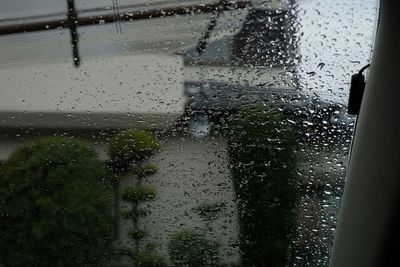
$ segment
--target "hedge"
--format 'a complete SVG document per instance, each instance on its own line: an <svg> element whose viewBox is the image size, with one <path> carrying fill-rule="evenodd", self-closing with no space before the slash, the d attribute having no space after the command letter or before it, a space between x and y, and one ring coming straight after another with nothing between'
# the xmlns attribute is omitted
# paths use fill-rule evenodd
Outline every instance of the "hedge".
<svg viewBox="0 0 400 267"><path fill-rule="evenodd" d="M294 211L297 197L295 179L296 160L295 155L295 135L292 128L288 124L285 117L279 110L258 106L243 109L229 120L228 149L232 176L238 204L240 231L240 249L243 266L269 267L286 266L291 234L295 228L295 216Z"/></svg>
<svg viewBox="0 0 400 267"><path fill-rule="evenodd" d="M96 266L105 261L109 254L112 240L111 191L106 185L104 167L94 151L84 142L62 137L49 137L35 140L20 147L12 154L2 167L0 174L0 262L5 266Z"/></svg>

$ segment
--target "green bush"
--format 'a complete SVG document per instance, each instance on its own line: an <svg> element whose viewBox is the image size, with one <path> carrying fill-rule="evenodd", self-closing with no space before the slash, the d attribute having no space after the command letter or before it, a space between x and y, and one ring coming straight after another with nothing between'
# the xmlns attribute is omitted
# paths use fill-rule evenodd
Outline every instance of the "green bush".
<svg viewBox="0 0 400 267"><path fill-rule="evenodd" d="M152 252L141 252L137 255L136 259L137 265L139 267L166 267L168 266L165 261L162 257Z"/></svg>
<svg viewBox="0 0 400 267"><path fill-rule="evenodd" d="M224 211L226 208L226 204L223 202L218 202L214 203L205 203L201 204L195 208L192 209L203 219L207 221L211 221L217 219L220 213Z"/></svg>
<svg viewBox="0 0 400 267"><path fill-rule="evenodd" d="M134 257L132 250L129 246L118 244L117 244L112 247L112 256L114 257L114 261L117 262L119 261L122 256L126 256L132 258Z"/></svg>
<svg viewBox="0 0 400 267"><path fill-rule="evenodd" d="M132 250L132 248L125 246L116 246L113 251L115 256L116 256L116 260L114 261L118 262L118 259L122 256L126 256L132 259L138 267L165 267L169 266L166 262L164 258L156 254L154 251L157 246L157 245L152 243L148 243L146 246L145 251L139 251L136 255Z"/></svg>
<svg viewBox="0 0 400 267"><path fill-rule="evenodd" d="M158 169L158 166L154 163L150 162L146 162L146 163L141 164L133 169L134 172L137 177L141 179L142 178L156 173Z"/></svg>
<svg viewBox="0 0 400 267"><path fill-rule="evenodd" d="M191 231L181 231L174 234L169 242L168 247L171 263L176 267L200 267L217 266L219 262L218 251L218 243L207 239L204 235Z"/></svg>
<svg viewBox="0 0 400 267"><path fill-rule="evenodd" d="M275 109L262 107L252 107L243 110L231 118L229 125L229 146L228 150L232 174L238 205L240 229L240 248L243 266L255 266L259 267L266 266L286 266L288 257L288 250L290 242L290 236L295 227L294 211L297 197L295 179L296 160L295 155L295 138L294 133L282 113Z"/></svg>
<svg viewBox="0 0 400 267"><path fill-rule="evenodd" d="M106 185L104 167L97 157L95 152L84 142L60 137L50 137L38 139L20 147L9 158L2 167L0 174L0 260L4 266L97 266L105 260L111 248L112 235L111 202L111 193Z"/></svg>
<svg viewBox="0 0 400 267"><path fill-rule="evenodd" d="M122 194L122 199L131 204L131 210L122 214L123 218L131 220L133 226L130 230L128 235L133 242L133 249L125 250L135 262L135 266L150 267L165 266L163 262L153 251L151 253L142 251L142 242L144 237L147 236L147 232L139 228L139 219L146 216L151 213L145 209L138 207L141 203L155 199L156 193L154 188L142 186L142 181L144 177L154 174L157 170L157 164L145 162L160 149L160 144L155 136L145 131L131 129L122 131L116 134L112 139L109 146L109 152L112 162L112 170L115 178L130 171L130 174L134 174L134 186L126 188ZM119 200L118 186L114 186L115 197L117 204ZM115 185L118 185L118 179L113 179Z"/></svg>
<svg viewBox="0 0 400 267"><path fill-rule="evenodd" d="M145 217L149 215L150 213L151 212L147 210L142 208L132 208L132 210L123 212L122 215L123 218L126 219L136 220L142 217Z"/></svg>
<svg viewBox="0 0 400 267"><path fill-rule="evenodd" d="M122 199L125 201L130 202L136 202L134 203L140 202L147 201L155 199L156 195L156 193L155 189L151 187L137 186L135 187L130 187L126 188L122 195Z"/></svg>
<svg viewBox="0 0 400 267"><path fill-rule="evenodd" d="M112 160L119 163L130 164L134 162L142 161L146 159L151 156L159 150L160 145L156 137L150 133L146 131L131 129L119 132L115 135L110 142L109 147L109 153Z"/></svg>
<svg viewBox="0 0 400 267"><path fill-rule="evenodd" d="M129 233L128 234L131 239L135 240L139 240L145 238L147 235L148 237L148 232L146 230L134 228L130 228L132 229L129 229Z"/></svg>

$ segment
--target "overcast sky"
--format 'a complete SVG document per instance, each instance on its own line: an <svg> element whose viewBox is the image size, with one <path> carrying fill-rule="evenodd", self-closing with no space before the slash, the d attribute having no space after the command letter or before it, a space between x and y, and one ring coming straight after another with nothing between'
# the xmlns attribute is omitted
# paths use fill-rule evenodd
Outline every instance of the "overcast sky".
<svg viewBox="0 0 400 267"><path fill-rule="evenodd" d="M302 58L299 70L303 86L303 90L307 90L328 92L343 93L347 94L349 85L350 77L353 74L363 66L369 63L376 30L377 14L377 0L341 0L329 1L303 0L299 2L299 16L300 30L298 34L300 37L300 53Z"/></svg>

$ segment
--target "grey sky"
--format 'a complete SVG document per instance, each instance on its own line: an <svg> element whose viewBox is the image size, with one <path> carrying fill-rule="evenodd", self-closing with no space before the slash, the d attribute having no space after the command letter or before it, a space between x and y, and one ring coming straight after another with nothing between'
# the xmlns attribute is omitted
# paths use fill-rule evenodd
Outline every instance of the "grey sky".
<svg viewBox="0 0 400 267"><path fill-rule="evenodd" d="M337 94L343 94L347 95L350 77L363 66L369 63L376 30L378 0L344 0L326 1L304 0L299 2L299 21L301 26L299 31L301 60L299 71L304 90L311 90L314 92L333 92Z"/></svg>

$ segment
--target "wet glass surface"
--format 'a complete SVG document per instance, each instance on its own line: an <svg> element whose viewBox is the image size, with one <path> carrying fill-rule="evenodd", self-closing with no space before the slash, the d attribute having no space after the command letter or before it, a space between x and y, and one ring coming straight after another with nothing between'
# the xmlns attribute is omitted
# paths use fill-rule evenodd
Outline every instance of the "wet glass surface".
<svg viewBox="0 0 400 267"><path fill-rule="evenodd" d="M5 29L45 20L66 19L67 10L65 1L18 1L0 3L0 251L0 265L13 266L327 266L339 211L355 117L345 114L350 76L369 62L377 20L377 1L342 1L288 0L242 2L245 7L238 7L235 1L93 1L76 1L78 18L114 15L114 21L88 26L78 26L80 67L73 67L70 30L66 28L4 34ZM163 14L126 22L121 16L150 12ZM171 9L199 10L186 14L170 15ZM215 4L217 9L206 9Z"/></svg>

